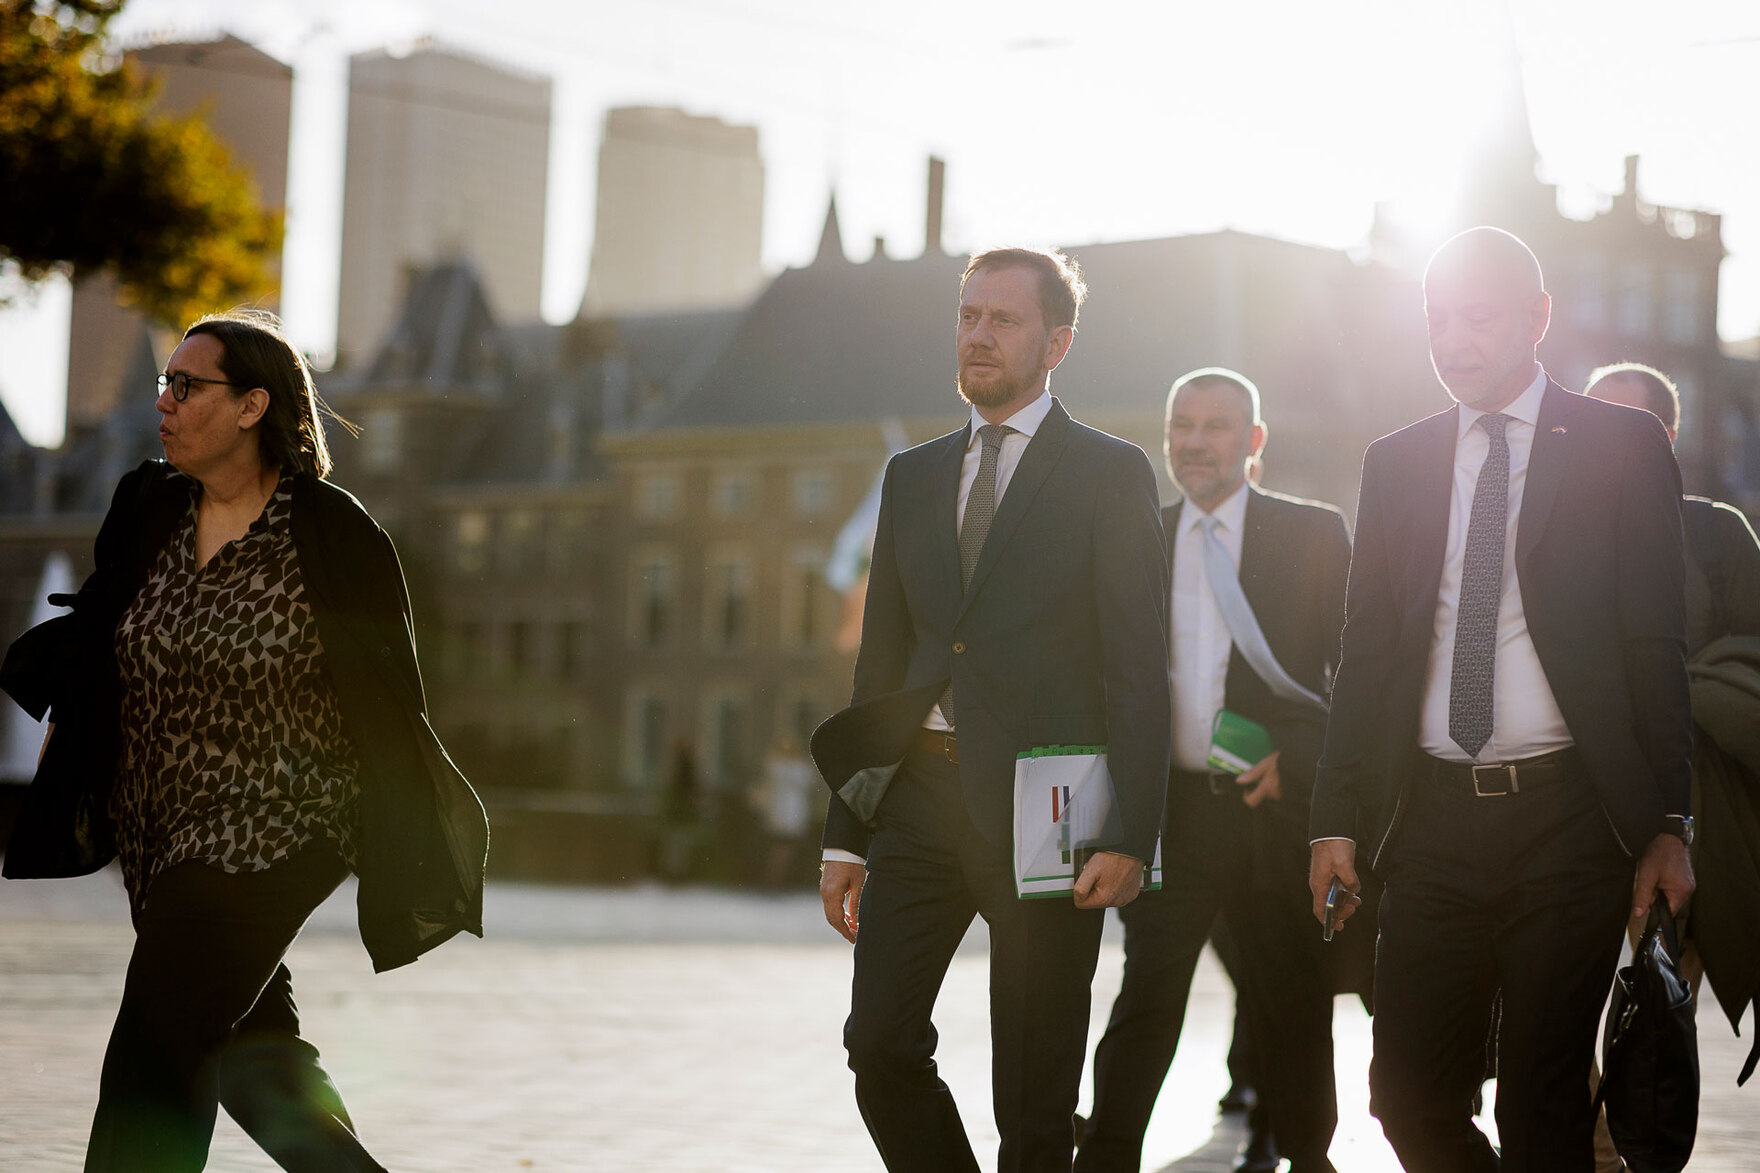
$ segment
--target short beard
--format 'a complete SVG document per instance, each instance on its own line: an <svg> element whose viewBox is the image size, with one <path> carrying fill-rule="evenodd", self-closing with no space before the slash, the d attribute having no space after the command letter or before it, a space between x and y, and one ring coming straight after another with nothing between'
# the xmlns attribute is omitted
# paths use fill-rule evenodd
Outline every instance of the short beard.
<svg viewBox="0 0 1760 1173"><path fill-rule="evenodd" d="M976 408L995 408L1020 399L1032 386L1029 380L1014 379L1004 375L993 384L983 388L969 388L956 372L956 388L962 400Z"/></svg>

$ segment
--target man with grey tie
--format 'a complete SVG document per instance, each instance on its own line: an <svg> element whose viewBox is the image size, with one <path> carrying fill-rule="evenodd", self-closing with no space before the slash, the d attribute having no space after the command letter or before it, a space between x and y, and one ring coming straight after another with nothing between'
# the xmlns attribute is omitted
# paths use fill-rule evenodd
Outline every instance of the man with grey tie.
<svg viewBox="0 0 1760 1173"><path fill-rule="evenodd" d="M1629 914L1645 915L1660 894L1677 911L1691 892L1688 705L1680 481L1666 434L1655 417L1568 393L1536 361L1552 308L1536 258L1518 238L1495 228L1473 228L1442 245L1425 271L1424 292L1433 367L1456 406L1375 442L1365 454L1341 659L1312 805L1310 886L1317 918L1333 880L1355 892L1363 865L1383 876L1370 1104L1405 1168L1430 1173L1589 1173L1593 1166L1589 1075L1594 1036ZM1499 995L1497 1119L1500 1153L1471 1121L1495 999Z"/></svg>
<svg viewBox="0 0 1760 1173"><path fill-rule="evenodd" d="M851 1012L843 1033L860 1113L888 1170L960 1173L978 1168L953 1096L937 1072L931 1012L946 969L975 915L984 917L991 935L992 1086L1001 1173L1067 1173L1103 909L1133 900L1159 835L1169 748L1166 566L1154 472L1140 448L1076 422L1048 392L1049 377L1070 348L1085 287L1075 266L1059 253L998 248L972 257L962 281L955 338L959 394L972 409L966 426L892 457L884 478L851 705L816 730L810 749L833 794L826 818L821 893L828 923L855 945ZM1067 898L1019 899L1013 872L1014 777L1017 754L1052 745L1105 745L1120 827L1117 839L1097 845Z"/></svg>
<svg viewBox="0 0 1760 1173"><path fill-rule="evenodd" d="M1324 730L1324 694L1337 659L1350 545L1342 513L1330 505L1267 492L1248 482L1247 472L1268 438L1258 388L1243 373L1203 367L1177 379L1167 397L1165 451L1169 473L1184 497L1162 511L1170 551L1174 751L1168 786L1165 885L1123 908L1126 961L1121 989L1095 1056L1095 1100L1075 1167L1081 1173L1134 1173L1140 1166L1144 1133L1179 1041L1196 961L1221 912L1238 947L1237 996L1252 1049L1249 1069L1260 1100L1251 1119L1252 1137L1238 1169L1269 1173L1287 1156L1293 1173L1330 1173L1327 1149L1336 1123L1331 1026L1332 996L1320 940L1307 913L1307 802ZM1211 766L1213 733L1223 712L1265 729L1272 747L1236 776Z"/></svg>

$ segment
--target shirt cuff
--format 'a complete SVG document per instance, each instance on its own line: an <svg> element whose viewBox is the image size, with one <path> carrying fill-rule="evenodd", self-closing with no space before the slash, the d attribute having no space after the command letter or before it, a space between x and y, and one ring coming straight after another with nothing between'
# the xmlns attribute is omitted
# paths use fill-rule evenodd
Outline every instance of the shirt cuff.
<svg viewBox="0 0 1760 1173"><path fill-rule="evenodd" d="M1310 846L1323 842L1336 841L1340 841L1354 844L1355 842L1353 838L1342 836L1332 836L1330 837L1322 837L1310 840Z"/></svg>
<svg viewBox="0 0 1760 1173"><path fill-rule="evenodd" d="M849 851L833 848L824 848L822 854L822 862L844 862L866 867L866 862L865 858Z"/></svg>

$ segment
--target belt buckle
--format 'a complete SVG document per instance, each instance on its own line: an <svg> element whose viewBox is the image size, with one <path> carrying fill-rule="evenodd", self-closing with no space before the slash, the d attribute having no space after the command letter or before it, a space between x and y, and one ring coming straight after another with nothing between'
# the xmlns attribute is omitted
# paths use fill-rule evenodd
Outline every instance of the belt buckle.
<svg viewBox="0 0 1760 1173"><path fill-rule="evenodd" d="M1221 796L1229 793L1234 786L1234 776L1216 771L1209 771L1206 776L1209 790L1213 796Z"/></svg>
<svg viewBox="0 0 1760 1173"><path fill-rule="evenodd" d="M944 761L954 764L958 764L957 749L957 741L954 733L946 731L934 731L935 735L939 740L938 754Z"/></svg>
<svg viewBox="0 0 1760 1173"><path fill-rule="evenodd" d="M1472 776L1475 794L1479 797L1500 797L1520 793L1516 766L1511 764L1472 765ZM1481 782L1481 770L1502 773L1507 784L1505 789L1489 790L1483 788Z"/></svg>

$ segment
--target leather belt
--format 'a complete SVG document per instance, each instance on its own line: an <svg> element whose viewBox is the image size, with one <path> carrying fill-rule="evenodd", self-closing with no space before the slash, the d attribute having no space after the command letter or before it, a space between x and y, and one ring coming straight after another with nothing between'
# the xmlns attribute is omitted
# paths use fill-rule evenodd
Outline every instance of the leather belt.
<svg viewBox="0 0 1760 1173"><path fill-rule="evenodd" d="M956 736L951 731L941 731L924 728L920 730L914 746L918 750L955 765L959 763L958 746Z"/></svg>
<svg viewBox="0 0 1760 1173"><path fill-rule="evenodd" d="M1509 796L1554 783L1580 771L1580 760L1574 746L1510 763L1456 763L1425 755L1428 773L1433 781L1484 798Z"/></svg>

